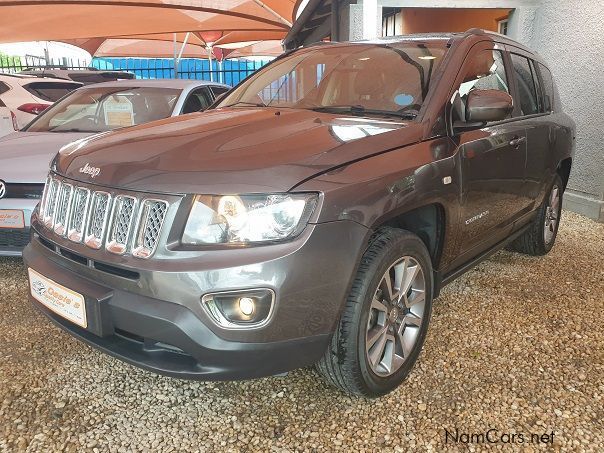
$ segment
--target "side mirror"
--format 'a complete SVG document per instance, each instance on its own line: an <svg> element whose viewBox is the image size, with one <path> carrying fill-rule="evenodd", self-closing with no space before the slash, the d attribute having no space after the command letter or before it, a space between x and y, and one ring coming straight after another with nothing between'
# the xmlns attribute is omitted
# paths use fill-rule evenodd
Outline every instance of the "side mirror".
<svg viewBox="0 0 604 453"><path fill-rule="evenodd" d="M475 89L469 92L466 105L466 122L473 123L500 121L506 119L511 113L513 109L513 100L510 95L502 91L497 90L479 89Z"/></svg>

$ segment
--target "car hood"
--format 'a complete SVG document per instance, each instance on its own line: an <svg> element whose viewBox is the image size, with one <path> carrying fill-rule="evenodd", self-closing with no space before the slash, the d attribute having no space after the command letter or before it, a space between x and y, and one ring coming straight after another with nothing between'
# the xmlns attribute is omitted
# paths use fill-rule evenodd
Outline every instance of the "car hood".
<svg viewBox="0 0 604 453"><path fill-rule="evenodd" d="M298 109L242 108L235 107L182 116L145 124L82 140L64 148L57 157L54 167L59 174L82 181L133 190L164 193L252 193L286 191L315 175L364 157L397 148L421 140L421 128L419 123L343 116Z"/></svg>
<svg viewBox="0 0 604 453"><path fill-rule="evenodd" d="M49 164L54 155L65 145L80 138L91 135L87 133L63 133L41 132L15 132L0 138L0 179L11 183L43 183L49 170Z"/></svg>

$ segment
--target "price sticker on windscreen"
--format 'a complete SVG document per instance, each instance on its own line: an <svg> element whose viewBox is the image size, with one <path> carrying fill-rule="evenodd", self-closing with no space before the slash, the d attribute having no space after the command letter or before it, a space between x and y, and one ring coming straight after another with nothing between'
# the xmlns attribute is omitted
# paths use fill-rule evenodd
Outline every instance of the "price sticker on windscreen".
<svg viewBox="0 0 604 453"><path fill-rule="evenodd" d="M24 215L22 210L0 210L0 228L16 229L20 229L25 228Z"/></svg>
<svg viewBox="0 0 604 453"><path fill-rule="evenodd" d="M105 122L107 126L116 127L125 127L134 125L133 105L125 96L113 96L105 102L103 107L104 109Z"/></svg>

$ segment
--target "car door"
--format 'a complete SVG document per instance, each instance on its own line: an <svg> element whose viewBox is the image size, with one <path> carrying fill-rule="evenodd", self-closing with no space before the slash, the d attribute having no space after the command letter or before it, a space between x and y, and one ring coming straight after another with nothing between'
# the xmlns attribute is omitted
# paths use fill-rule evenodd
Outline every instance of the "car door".
<svg viewBox="0 0 604 453"><path fill-rule="evenodd" d="M460 234L458 242L459 252L453 266L461 264L491 247L510 234L514 222L527 208L523 193L524 187L526 155L526 139L525 126L511 117L501 121L479 125L472 125L465 122L465 109L468 92L475 89L491 89L513 94L507 54L501 46L488 40L475 45L466 57L454 86L456 90L451 97L452 137L457 147L461 185L460 204Z"/></svg>
<svg viewBox="0 0 604 453"><path fill-rule="evenodd" d="M556 126L549 116L550 107L542 92L541 82L537 74L536 63L524 51L512 48L510 54L516 89L516 108L513 115L525 129L527 138L527 158L525 187L523 192L525 198L524 203L530 204L534 208L539 205L544 194L545 186L550 182L544 179L555 172L555 168L548 169L547 166L552 165L550 157L556 135L555 130Z"/></svg>
<svg viewBox="0 0 604 453"><path fill-rule="evenodd" d="M181 114L185 114L204 111L206 109L211 105L213 101L213 97L208 87L204 86L195 89L190 92L185 101L181 110Z"/></svg>

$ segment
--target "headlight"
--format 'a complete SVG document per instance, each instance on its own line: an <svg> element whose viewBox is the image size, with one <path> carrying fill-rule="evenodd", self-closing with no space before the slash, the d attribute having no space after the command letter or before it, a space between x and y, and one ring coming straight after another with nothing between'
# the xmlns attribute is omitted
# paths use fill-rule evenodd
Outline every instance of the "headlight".
<svg viewBox="0 0 604 453"><path fill-rule="evenodd" d="M196 196L181 241L186 244L220 244L268 242L285 240L296 236L304 229L317 203L318 194L270 194L266 195L237 195L215 196L200 195Z"/></svg>

